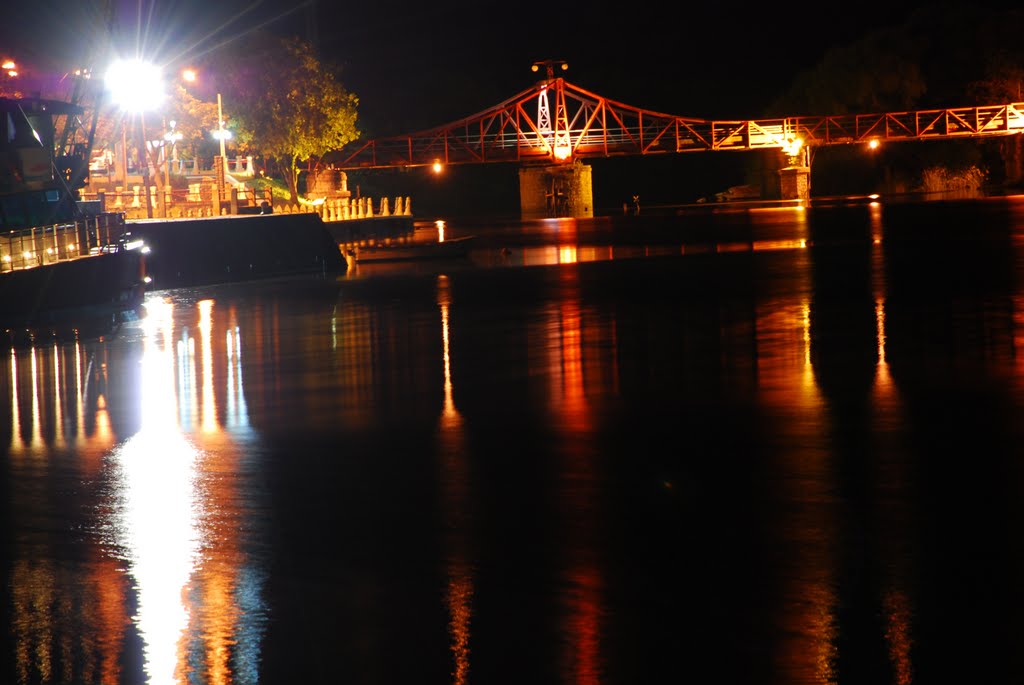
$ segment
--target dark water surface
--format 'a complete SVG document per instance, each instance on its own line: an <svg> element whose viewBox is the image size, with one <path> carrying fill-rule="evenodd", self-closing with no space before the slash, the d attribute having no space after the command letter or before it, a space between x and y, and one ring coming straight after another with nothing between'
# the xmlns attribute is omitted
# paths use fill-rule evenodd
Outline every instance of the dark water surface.
<svg viewBox="0 0 1024 685"><path fill-rule="evenodd" d="M360 265L338 279L301 278L150 293L146 317L110 339L12 350L0 373L0 443L7 446L0 477L4 602L1 683L332 683L415 684L852 683L1015 682L1024 674L1024 353L1024 197L991 200L729 211L522 222L450 220L446 234L478 236L466 262Z"/></svg>

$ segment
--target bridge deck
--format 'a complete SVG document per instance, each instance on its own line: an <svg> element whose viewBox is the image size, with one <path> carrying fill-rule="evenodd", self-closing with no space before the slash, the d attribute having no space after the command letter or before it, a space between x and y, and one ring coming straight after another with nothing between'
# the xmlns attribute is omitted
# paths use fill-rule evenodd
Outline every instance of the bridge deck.
<svg viewBox="0 0 1024 685"><path fill-rule="evenodd" d="M804 147L862 143L872 139L899 140L1007 135L1024 133L1024 102L992 105L888 113L790 117L748 120L709 120L677 116L644 109L611 100L559 79L548 79L487 110L458 121L417 133L352 143L337 154L335 166L342 169L422 166L436 163L449 164L490 163L548 164L571 159L727 150L790 149L798 139Z"/></svg>

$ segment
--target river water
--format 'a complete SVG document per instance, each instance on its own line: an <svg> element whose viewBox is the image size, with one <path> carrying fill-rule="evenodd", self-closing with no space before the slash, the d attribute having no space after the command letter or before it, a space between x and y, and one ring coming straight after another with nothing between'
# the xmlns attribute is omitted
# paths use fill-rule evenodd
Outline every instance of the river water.
<svg viewBox="0 0 1024 685"><path fill-rule="evenodd" d="M4 637L0 683L337 683L412 684L857 683L1010 682L1024 673L1024 354L1024 197L919 203L817 202L809 208L670 210L575 220L446 219L446 236L477 236L468 259L414 264L360 264L336 278L307 277L149 292L145 317L105 339L10 350L0 372L0 441L7 449L0 475Z"/></svg>

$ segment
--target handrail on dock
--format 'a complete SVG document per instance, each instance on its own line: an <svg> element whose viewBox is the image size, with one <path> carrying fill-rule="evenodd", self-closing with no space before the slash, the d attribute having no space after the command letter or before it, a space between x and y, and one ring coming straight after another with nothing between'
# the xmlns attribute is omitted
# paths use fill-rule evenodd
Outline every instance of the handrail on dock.
<svg viewBox="0 0 1024 685"><path fill-rule="evenodd" d="M102 252L113 252L122 249L127 233L124 213L102 212L75 221L11 230L0 238L0 273L26 269L78 259Z"/></svg>

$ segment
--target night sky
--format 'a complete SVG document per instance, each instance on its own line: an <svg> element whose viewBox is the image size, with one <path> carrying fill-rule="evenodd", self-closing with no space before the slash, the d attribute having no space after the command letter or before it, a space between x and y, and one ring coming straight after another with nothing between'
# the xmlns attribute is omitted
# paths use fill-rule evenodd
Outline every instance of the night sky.
<svg viewBox="0 0 1024 685"><path fill-rule="evenodd" d="M920 3L893 1L870 5L801 0L750 7L741 3L665 1L612 3L611 9L602 10L598 3L514 3L491 0L439 0L428 2L394 0L278 2L114 0L119 45L127 52L138 51L173 70L229 41L244 41L256 28L301 36L317 46L322 60L338 66L340 82L360 99L358 125L366 138L412 133L471 116L531 87L539 77L529 69L536 60L559 59L570 65L561 75L577 86L626 104L670 114L713 119L759 118L800 72L819 63L830 47L849 44L876 29L902 24ZM0 29L0 52L39 63L54 73L92 57L89 48L102 22L99 0L38 0L7 8ZM992 7L1006 7L1013 0L985 0Z"/></svg>
<svg viewBox="0 0 1024 685"><path fill-rule="evenodd" d="M817 63L830 46L848 43L875 28L902 22L914 7L894 0L872 9L825 2L766 3L752 9L739 3L623 2L601 11L597 3L513 3L490 0L440 0L434 3L396 0L277 2L112 0L121 44L128 50L139 48L157 61L180 63L225 41L242 40L255 28L297 34L317 44L323 59L340 65L341 82L360 97L361 122L381 135L406 133L472 115L532 85L536 78L529 66L538 59L560 59L570 63L564 78L595 93L629 104L673 114L710 118L753 118L790 83L796 73ZM90 38L101 23L101 2L41 0L9 7L0 29L3 52L51 64L56 72L64 64L89 59Z"/></svg>

